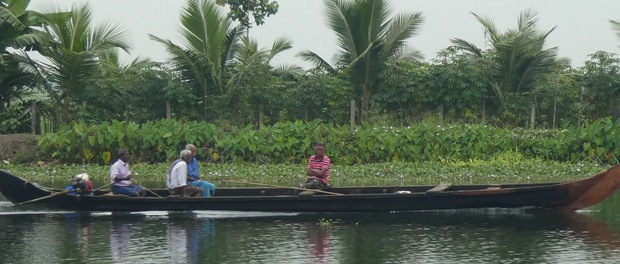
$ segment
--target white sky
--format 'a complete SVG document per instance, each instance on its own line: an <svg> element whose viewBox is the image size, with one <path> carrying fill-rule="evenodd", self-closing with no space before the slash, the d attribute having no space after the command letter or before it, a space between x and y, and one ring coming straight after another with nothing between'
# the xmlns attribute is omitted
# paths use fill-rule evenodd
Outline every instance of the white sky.
<svg viewBox="0 0 620 264"><path fill-rule="evenodd" d="M547 31L556 26L555 31L548 37L548 47L559 47L559 56L570 58L574 67L583 66L583 62L589 59L588 55L600 50L615 53L620 53L620 40L611 28L609 20L620 20L620 1L616 0L387 0L396 13L408 13L421 12L424 20L419 33L410 39L409 44L422 52L427 61L435 57L437 52L451 45L450 38L461 38L474 43L480 47L484 46L484 38L482 26L477 22L471 12L491 18L501 32L516 27L519 13L528 8L537 11L539 20L537 24L540 30ZM162 45L149 39L148 34L177 41L180 11L186 4L186 0L32 0L29 9L40 10L50 4L68 8L74 3L88 2L93 11L95 23L105 21L117 23L131 33L133 46L131 55L126 56L127 61L138 56L164 62L168 57ZM336 52L337 46L334 35L326 25L323 10L324 5L322 0L277 0L280 6L278 13L267 18L264 25L252 28L250 35L258 40L259 46L269 48L276 37L287 36L293 40L293 48L273 59L277 64L296 64L306 68L310 65L295 56L301 50L312 50L329 61Z"/></svg>

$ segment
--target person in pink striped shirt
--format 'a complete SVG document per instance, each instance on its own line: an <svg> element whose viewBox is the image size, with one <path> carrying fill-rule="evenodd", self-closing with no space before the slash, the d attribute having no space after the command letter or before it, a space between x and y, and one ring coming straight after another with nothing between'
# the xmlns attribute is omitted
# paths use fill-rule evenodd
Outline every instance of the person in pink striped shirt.
<svg viewBox="0 0 620 264"><path fill-rule="evenodd" d="M313 148L316 155L312 155L309 159L307 167L307 175L310 177L304 185L303 183L303 187L307 189L319 189L323 190L329 187L329 179L331 162L328 156L324 155L325 151L325 145L322 143L316 143Z"/></svg>

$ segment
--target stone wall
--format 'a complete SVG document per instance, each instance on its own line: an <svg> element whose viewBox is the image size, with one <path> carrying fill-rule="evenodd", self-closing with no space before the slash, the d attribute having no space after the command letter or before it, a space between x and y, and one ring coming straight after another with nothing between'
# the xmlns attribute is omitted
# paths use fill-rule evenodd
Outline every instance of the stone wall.
<svg viewBox="0 0 620 264"><path fill-rule="evenodd" d="M36 135L28 134L11 134L7 135L0 135L0 162L5 160L10 161L15 158L24 159L28 159L28 157L33 158L36 154L36 150L38 143L38 138Z"/></svg>

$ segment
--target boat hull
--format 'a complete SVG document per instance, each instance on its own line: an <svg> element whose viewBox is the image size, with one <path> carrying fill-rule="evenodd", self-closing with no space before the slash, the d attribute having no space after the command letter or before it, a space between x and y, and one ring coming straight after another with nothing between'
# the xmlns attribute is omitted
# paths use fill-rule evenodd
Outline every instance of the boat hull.
<svg viewBox="0 0 620 264"><path fill-rule="evenodd" d="M113 195L106 195L107 191L98 191L92 196L78 196L63 194L57 195L63 190L55 190L42 187L0 170L0 192L14 204L28 203L27 206L38 206L62 210L83 211L176 211L199 210L261 211L280 212L379 212L484 208L511 208L530 207L553 208L576 210L596 204L617 191L620 177L620 168L616 166L588 179L570 182L531 184L483 185L446 186L439 190L434 186L399 186L331 188L328 193L301 191L295 188L219 188L215 196L208 198L188 198L167 196L167 190L151 190L161 197L129 197Z"/></svg>

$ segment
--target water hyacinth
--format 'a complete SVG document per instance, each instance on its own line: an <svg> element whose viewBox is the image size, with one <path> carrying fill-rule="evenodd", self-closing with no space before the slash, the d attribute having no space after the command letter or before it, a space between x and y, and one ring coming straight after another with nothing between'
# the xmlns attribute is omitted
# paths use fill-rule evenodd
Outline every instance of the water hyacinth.
<svg viewBox="0 0 620 264"><path fill-rule="evenodd" d="M348 165L332 164L330 183L335 186L416 185L430 185L446 182L454 184L486 184L552 182L571 180L589 177L609 167L609 165L601 165L589 162L575 163L565 163L535 159L529 159L513 154L507 154L487 160L455 161L437 161L403 162ZM225 181L230 180L291 186L296 186L307 179L304 164L254 164L250 163L224 164L201 163L201 173L205 179L219 186L236 186ZM37 166L8 164L2 163L0 169L32 181L61 186L69 182L72 176L81 173L87 173L96 184L105 184L108 180L109 166L91 165L47 165L43 167ZM134 180L151 188L161 188L165 186L164 181L169 164L165 163L155 164L140 163L130 165L134 175Z"/></svg>

